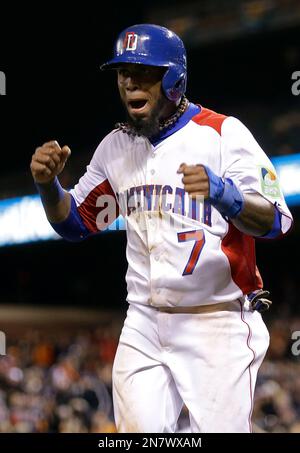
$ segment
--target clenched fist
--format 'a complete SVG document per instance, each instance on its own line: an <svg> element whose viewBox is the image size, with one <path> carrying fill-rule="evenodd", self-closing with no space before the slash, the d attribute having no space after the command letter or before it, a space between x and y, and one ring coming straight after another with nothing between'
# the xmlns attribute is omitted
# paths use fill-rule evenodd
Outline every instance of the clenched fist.
<svg viewBox="0 0 300 453"><path fill-rule="evenodd" d="M37 148L35 152L32 157L30 168L35 182L39 184L44 184L49 183L58 175L63 171L65 164L71 153L70 147L66 146L60 147L57 141L50 141Z"/></svg>
<svg viewBox="0 0 300 453"><path fill-rule="evenodd" d="M182 183L183 181L185 191L192 197L199 195L203 195L205 198L209 197L209 193L210 189L209 184L209 179L204 167L201 165L189 165L182 163L177 171L178 174L183 174Z"/></svg>

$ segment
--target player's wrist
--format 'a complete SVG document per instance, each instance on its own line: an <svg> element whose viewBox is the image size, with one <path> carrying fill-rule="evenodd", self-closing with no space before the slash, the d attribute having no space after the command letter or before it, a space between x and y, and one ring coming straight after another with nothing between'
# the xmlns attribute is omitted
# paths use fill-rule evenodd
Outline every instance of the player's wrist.
<svg viewBox="0 0 300 453"><path fill-rule="evenodd" d="M218 176L211 170L205 166L205 169L208 176L209 182L209 194L208 201L224 216L230 218L236 218L242 210L244 205L244 198L242 193L230 178L222 178Z"/></svg>
<svg viewBox="0 0 300 453"><path fill-rule="evenodd" d="M35 185L38 191L40 196L43 203L43 204L52 205L52 206L57 204L64 198L65 194L65 192L60 183L57 176L51 181L46 183L39 183L35 182Z"/></svg>

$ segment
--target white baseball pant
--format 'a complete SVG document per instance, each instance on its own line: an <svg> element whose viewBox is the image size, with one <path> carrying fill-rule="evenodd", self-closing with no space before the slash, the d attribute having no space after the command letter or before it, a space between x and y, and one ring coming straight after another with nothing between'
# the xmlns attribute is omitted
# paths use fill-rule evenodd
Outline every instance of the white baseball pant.
<svg viewBox="0 0 300 453"><path fill-rule="evenodd" d="M115 420L118 432L165 433L176 432L177 421L184 403L189 411L191 432L197 433L240 432L251 432L251 417L257 373L269 345L269 334L261 315L239 301L234 301L235 310L193 314L163 313L150 306L130 305L122 331L113 367L113 393Z"/></svg>

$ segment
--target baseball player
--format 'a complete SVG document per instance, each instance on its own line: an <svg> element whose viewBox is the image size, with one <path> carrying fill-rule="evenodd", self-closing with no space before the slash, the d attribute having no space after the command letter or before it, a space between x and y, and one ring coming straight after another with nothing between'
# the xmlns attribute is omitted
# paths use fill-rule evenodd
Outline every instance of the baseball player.
<svg viewBox="0 0 300 453"><path fill-rule="evenodd" d="M250 432L256 376L269 344L269 335L260 313L269 304L255 260L255 238L274 239L286 234L291 227L292 217L285 203L273 165L245 125L234 117L222 115L190 101L185 96L187 76L186 54L183 42L175 33L163 27L149 24L133 25L122 32L116 41L113 58L102 66L102 70L111 69L116 70L118 89L127 117L126 121L118 124L100 143L86 171L73 190L67 191L62 188L57 177L63 169L71 152L68 146L61 147L55 140L37 148L32 158L31 170L49 220L55 230L64 238L72 241L81 240L100 231L122 214L126 220L128 270L126 275L129 307L120 338L113 369L113 392L115 421L119 432L175 432L178 418L184 403L189 411L191 432Z"/></svg>

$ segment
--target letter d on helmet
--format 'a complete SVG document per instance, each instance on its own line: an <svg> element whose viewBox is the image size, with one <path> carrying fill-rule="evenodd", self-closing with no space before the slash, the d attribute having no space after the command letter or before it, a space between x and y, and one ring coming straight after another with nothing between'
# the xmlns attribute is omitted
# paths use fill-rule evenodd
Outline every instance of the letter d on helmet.
<svg viewBox="0 0 300 453"><path fill-rule="evenodd" d="M166 71L162 80L162 88L165 95L168 99L175 102L179 100L185 92L187 79L186 51L182 40L173 32L164 27L151 24L139 24L127 28L121 32L115 44L113 58L101 66L101 69L111 69L116 68L122 63L142 64L152 66L165 67Z"/></svg>

